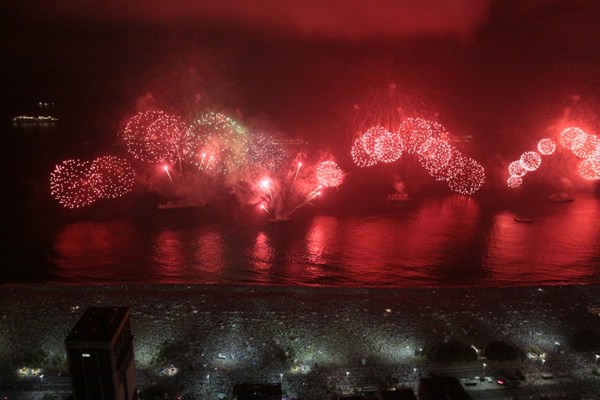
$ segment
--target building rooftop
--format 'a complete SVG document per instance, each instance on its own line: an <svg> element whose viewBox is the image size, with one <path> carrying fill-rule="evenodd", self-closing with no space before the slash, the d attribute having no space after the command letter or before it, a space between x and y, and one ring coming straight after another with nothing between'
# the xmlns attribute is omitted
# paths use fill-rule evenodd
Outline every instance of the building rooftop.
<svg viewBox="0 0 600 400"><path fill-rule="evenodd" d="M129 307L89 307L84 313L65 340L68 342L87 341L91 342L98 341L106 342L111 341L125 317L129 314Z"/></svg>
<svg viewBox="0 0 600 400"><path fill-rule="evenodd" d="M411 388L398 388L400 389L381 391L380 394L380 399L385 400L416 400L416 396Z"/></svg>

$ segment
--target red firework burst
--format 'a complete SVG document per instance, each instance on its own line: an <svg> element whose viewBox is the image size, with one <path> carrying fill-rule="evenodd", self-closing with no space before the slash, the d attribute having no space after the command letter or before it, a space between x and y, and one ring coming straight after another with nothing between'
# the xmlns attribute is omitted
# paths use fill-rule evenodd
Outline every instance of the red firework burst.
<svg viewBox="0 0 600 400"><path fill-rule="evenodd" d="M511 176L515 176L520 177L524 176L527 172L527 171L521 164L519 160L510 163L508 167L508 171Z"/></svg>
<svg viewBox="0 0 600 400"><path fill-rule="evenodd" d="M581 161L578 166L578 172L584 179L589 180L600 180L600 158L590 158Z"/></svg>
<svg viewBox="0 0 600 400"><path fill-rule="evenodd" d="M539 153L543 155L549 155L553 154L556 148L556 144L555 143L552 139L548 138L544 138L539 141L537 147Z"/></svg>
<svg viewBox="0 0 600 400"><path fill-rule="evenodd" d="M450 157L448 162L446 166L433 175L436 180L441 181L448 181L453 178L457 175L460 174L463 167L464 158L462 154L458 149L452 148Z"/></svg>
<svg viewBox="0 0 600 400"><path fill-rule="evenodd" d="M354 141L351 151L351 154L354 162L357 166L362 167L369 167L374 165L377 163L377 159L374 154L367 153L363 145L362 138L360 137Z"/></svg>
<svg viewBox="0 0 600 400"><path fill-rule="evenodd" d="M596 135L590 134L586 134L583 140L578 140L573 142L572 146L572 150L575 155L580 158L589 158L598 156L600 153L600 139ZM581 139L580 135L577 139Z"/></svg>
<svg viewBox="0 0 600 400"><path fill-rule="evenodd" d="M184 136L184 153L188 162L201 166L201 154L210 154L214 159L209 167L221 173L227 173L239 169L245 161L248 148L248 142L244 128L231 118L221 113L208 113L195 120L186 132Z"/></svg>
<svg viewBox="0 0 600 400"><path fill-rule="evenodd" d="M172 162L180 157L181 149L180 149L182 137L185 130L185 125L180 118L160 111L153 110L138 113L131 118L127 124L122 134L122 138L126 145L128 152L133 155L136 159L147 162Z"/></svg>
<svg viewBox="0 0 600 400"><path fill-rule="evenodd" d="M528 171L534 171L540 167L541 163L541 157L538 152L529 151L522 154L519 160L520 163L523 168Z"/></svg>
<svg viewBox="0 0 600 400"><path fill-rule="evenodd" d="M518 176L510 176L507 180L507 186L510 188L517 188L522 185L523 182L522 177Z"/></svg>
<svg viewBox="0 0 600 400"><path fill-rule="evenodd" d="M343 181L343 173L339 166L335 162L331 161L324 161L317 166L316 173L317 178L321 186L328 187L336 187L340 185Z"/></svg>
<svg viewBox="0 0 600 400"><path fill-rule="evenodd" d="M423 143L418 152L419 161L424 168L433 176L440 180L444 179L439 175L443 170L447 168L452 158L454 148L444 140L433 138L429 138Z"/></svg>
<svg viewBox="0 0 600 400"><path fill-rule="evenodd" d="M401 157L403 150L404 143L401 137L398 133L394 133L387 131L375 140L374 153L377 160L382 162L389 163L393 162L397 160Z"/></svg>
<svg viewBox="0 0 600 400"><path fill-rule="evenodd" d="M440 139L444 141L448 141L448 134L442 125L436 122L418 118L408 118L400 125L399 132L404 142L405 149L410 153L418 153L424 142L430 138Z"/></svg>
<svg viewBox="0 0 600 400"><path fill-rule="evenodd" d="M124 159L113 156L103 156L94 160L91 165L89 174L91 183L100 198L115 198L120 197L132 190L135 179L134 171L130 164Z"/></svg>
<svg viewBox="0 0 600 400"><path fill-rule="evenodd" d="M575 127L568 127L562 131L559 135L559 143L564 147L570 150L579 143L583 142L587 135L582 129Z"/></svg>
<svg viewBox="0 0 600 400"><path fill-rule="evenodd" d="M462 157L459 163L461 166L458 173L448 180L448 184L451 190L464 195L472 195L479 190L485 181L485 168L472 158L466 157Z"/></svg>
<svg viewBox="0 0 600 400"><path fill-rule="evenodd" d="M376 126L368 129L360 138L364 149L366 153L370 154L370 155L375 153L375 148L376 144L379 139L388 135L390 131L380 126Z"/></svg>
<svg viewBox="0 0 600 400"><path fill-rule="evenodd" d="M90 162L77 159L70 159L57 164L51 174L50 179L50 194L63 206L71 209L84 207L93 203L97 198L97 193L90 179Z"/></svg>

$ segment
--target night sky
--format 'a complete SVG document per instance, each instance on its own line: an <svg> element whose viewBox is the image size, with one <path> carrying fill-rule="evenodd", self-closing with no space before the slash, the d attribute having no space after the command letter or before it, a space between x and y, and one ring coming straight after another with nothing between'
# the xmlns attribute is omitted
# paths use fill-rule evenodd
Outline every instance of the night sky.
<svg viewBox="0 0 600 400"><path fill-rule="evenodd" d="M175 1L31 1L11 0L2 2L0 16L2 67L2 117L9 118L42 98L57 102L63 120L74 119L108 130L115 129L136 110L153 105L188 116L208 108L223 110L243 120L274 127L285 134L349 146L361 122L390 108L399 109L403 116L421 116L438 120L456 135L473 135L472 155L490 158L498 155L510 159L544 135L555 132L557 123L566 115L594 133L598 132L597 110L600 93L600 4L596 1L493 1L475 0L379 1L286 1L260 0L239 2ZM391 84L396 90L390 102Z"/></svg>

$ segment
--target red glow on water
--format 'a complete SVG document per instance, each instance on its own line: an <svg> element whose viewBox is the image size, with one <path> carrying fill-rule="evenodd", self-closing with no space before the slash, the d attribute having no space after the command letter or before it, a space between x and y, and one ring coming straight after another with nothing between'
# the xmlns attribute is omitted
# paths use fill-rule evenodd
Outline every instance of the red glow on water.
<svg viewBox="0 0 600 400"><path fill-rule="evenodd" d="M55 261L59 269L59 274L69 280L79 281L88 279L88 282L111 280L128 274L122 271L118 261L126 254L130 252L131 246L136 244L139 236L135 226L128 222L116 221L107 221L105 222L80 222L66 225L60 233L55 238L54 247Z"/></svg>
<svg viewBox="0 0 600 400"><path fill-rule="evenodd" d="M264 232L259 232L256 236L252 249L249 255L251 265L255 270L262 271L268 270L272 265L273 261L274 251L267 236ZM268 277L256 277L260 284L261 283L268 284Z"/></svg>
<svg viewBox="0 0 600 400"><path fill-rule="evenodd" d="M498 286L506 282L542 282L546 281L557 282L573 282L595 273L596 267L593 263L589 264L580 261L587 258L597 242L597 222L594 216L600 211L596 198L579 196L576 203L561 204L560 212L555 212L549 215L532 216L533 223L528 224L518 223L514 221L515 214L506 212L496 215L483 251L482 262L489 270Z"/></svg>

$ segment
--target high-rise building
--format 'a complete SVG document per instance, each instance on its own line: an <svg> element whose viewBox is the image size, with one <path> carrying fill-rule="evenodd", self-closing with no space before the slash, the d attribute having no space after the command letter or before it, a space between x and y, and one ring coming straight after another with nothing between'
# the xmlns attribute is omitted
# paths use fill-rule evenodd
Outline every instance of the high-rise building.
<svg viewBox="0 0 600 400"><path fill-rule="evenodd" d="M137 400L137 386L133 347L133 336L131 331L130 322L131 313L128 307L91 307L86 310L66 339L65 342L74 400Z"/></svg>

